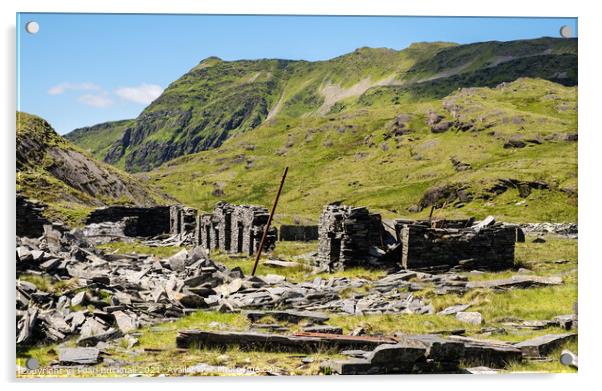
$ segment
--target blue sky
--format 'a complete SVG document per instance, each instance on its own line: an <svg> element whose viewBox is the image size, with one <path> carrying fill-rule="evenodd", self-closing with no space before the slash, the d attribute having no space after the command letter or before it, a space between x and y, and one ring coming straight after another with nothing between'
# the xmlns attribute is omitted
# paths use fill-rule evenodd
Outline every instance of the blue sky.
<svg viewBox="0 0 602 391"><path fill-rule="evenodd" d="M225 60L268 58L323 60L346 53L363 46L403 49L415 41L448 41L463 43L493 40L512 40L549 36L558 37L561 25L569 25L576 36L577 18L500 18L285 16L153 15L93 14L44 14L22 13L17 15L17 109L45 117L61 135L75 128L112 120L135 118L154 97L163 89L206 57L217 56ZM25 32L25 24L30 21L38 22L41 30L33 35Z"/></svg>

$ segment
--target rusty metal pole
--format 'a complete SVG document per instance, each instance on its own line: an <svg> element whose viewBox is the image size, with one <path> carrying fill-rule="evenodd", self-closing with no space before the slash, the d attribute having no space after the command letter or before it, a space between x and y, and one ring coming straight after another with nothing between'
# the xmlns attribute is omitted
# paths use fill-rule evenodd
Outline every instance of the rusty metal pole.
<svg viewBox="0 0 602 391"><path fill-rule="evenodd" d="M254 276L259 262L267 235L276 209L277 205L283 186L288 170L288 166L286 166L280 184L277 194L275 199L270 213L269 218L265 226L256 257L253 269L251 274Z"/></svg>

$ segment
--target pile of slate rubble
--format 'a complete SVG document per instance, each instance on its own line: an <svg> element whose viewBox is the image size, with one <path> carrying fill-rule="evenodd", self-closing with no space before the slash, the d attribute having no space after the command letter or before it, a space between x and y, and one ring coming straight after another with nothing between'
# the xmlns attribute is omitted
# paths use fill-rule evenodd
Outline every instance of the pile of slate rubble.
<svg viewBox="0 0 602 391"><path fill-rule="evenodd" d="M299 310L323 310L353 314L372 313L431 313L432 307L408 292L402 294L396 289L402 285L389 277L377 282L376 291L351 298L342 298L341 291L361 287L370 281L362 279L332 278L325 280L316 277L312 282L292 283L280 275L244 276L239 268L230 270L218 263L211 261L204 250L198 247L189 252L184 249L171 257L163 259L141 255L106 254L71 233L62 233L47 226L45 234L37 239L17 238L17 343L26 343L40 340L59 341L73 335L79 336L81 345L114 338L140 326L177 318L197 309L228 311L259 308L279 308ZM61 286L48 292L41 290L30 281L32 276L50 280L51 286Z"/></svg>
<svg viewBox="0 0 602 391"><path fill-rule="evenodd" d="M562 279L525 275L507 279L482 282L470 282L455 272L436 274L399 270L375 281L358 278L332 277L325 279L316 276L312 281L293 283L278 275L245 276L239 268L230 269L209 259L205 250L199 246L189 251L185 249L170 257L162 259L145 255L104 253L89 243L79 231L61 232L46 224L40 238L17 238L16 257L17 279L16 291L17 329L16 342L20 345L75 339L78 347L59 349L59 363L74 365L100 363L99 349L102 345L123 338L129 348L136 344L135 331L138 327L169 321L199 310L215 310L225 312L243 311L254 325L249 335L235 336L234 343L238 340L283 343L295 350L306 351L313 346L358 347L344 352L352 358L323 364L325 373L387 373L411 371L446 371L457 367L458 359L465 359L472 345L475 357L486 353L488 358L477 362L490 364L520 357L521 349L513 346L493 347L489 344L484 347L473 341L444 340L436 336L425 336L417 342L406 339L363 336L338 336L339 340L332 343L333 335L343 332L338 328L323 324L331 313L350 315L397 313L430 314L435 312L431 304L414 296L413 292L432 286L438 294L461 293L473 288L501 289L560 284ZM260 320L266 313L275 319L288 321L309 320L304 331L308 335L257 334L255 330L289 331L277 325L261 325ZM219 335L181 331L176 342L181 347L189 346L199 335L219 345ZM439 315L459 315L476 313L464 312L467 305L446 309ZM411 357L407 359L388 362L405 362L400 366L385 363L387 355ZM231 343L232 335L221 336ZM444 362L438 359L438 355L446 354Z"/></svg>
<svg viewBox="0 0 602 391"><path fill-rule="evenodd" d="M523 229L525 233L532 234L554 234L568 237L569 238L578 239L578 225L574 223L554 223L544 222L542 223L533 223L521 224L521 228Z"/></svg>

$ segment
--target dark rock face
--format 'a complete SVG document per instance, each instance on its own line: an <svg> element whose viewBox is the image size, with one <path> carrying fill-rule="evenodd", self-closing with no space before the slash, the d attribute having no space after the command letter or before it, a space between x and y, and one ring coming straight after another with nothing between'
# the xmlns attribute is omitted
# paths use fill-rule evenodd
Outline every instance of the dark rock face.
<svg viewBox="0 0 602 391"><path fill-rule="evenodd" d="M472 200L473 196L468 187L462 184L449 184L435 187L428 189L420 200L418 204L414 206L411 212L418 212L428 207L434 206L436 208L441 208L447 205L455 205L468 202Z"/></svg>
<svg viewBox="0 0 602 391"><path fill-rule="evenodd" d="M450 160L455 170L459 172L469 170L473 169L469 163L463 162L454 157L451 157Z"/></svg>
<svg viewBox="0 0 602 391"><path fill-rule="evenodd" d="M16 170L25 174L36 172L43 178L48 177L61 183L54 184L47 179L42 179L52 188L51 192L45 192L53 195L56 199L41 198L50 205L57 199L64 199L85 205L98 207L120 201L139 206L155 206L163 196L144 183L131 176L124 174L115 168L99 162L77 149L68 141L57 134L45 120L25 113L18 113L19 118L16 145ZM30 197L36 197L35 184L30 181L21 181L18 176L17 182L26 194Z"/></svg>
<svg viewBox="0 0 602 391"><path fill-rule="evenodd" d="M387 140L392 137L396 137L405 135L412 132L412 129L410 128L409 121L411 120L411 116L407 114L398 114L396 118L387 125L387 130L383 134L384 140Z"/></svg>
<svg viewBox="0 0 602 391"><path fill-rule="evenodd" d="M450 129L451 125L452 127L452 122L448 121L442 121L435 124L431 127L431 132L434 133L443 133Z"/></svg>
<svg viewBox="0 0 602 391"><path fill-rule="evenodd" d="M164 233L169 233L171 228L170 223L170 207L166 206L148 207L150 208L139 207L117 206L111 206L97 209L90 214L87 219L86 224L100 223L105 222L118 222L127 218L130 219L130 236L152 237Z"/></svg>
<svg viewBox="0 0 602 391"><path fill-rule="evenodd" d="M278 95L281 86L276 77L287 66L288 62L277 60L259 60L253 61L218 62L214 65L196 67L171 84L160 97L150 104L131 126L125 130L123 136L112 145L104 159L107 163L114 163L124 158L126 171L148 171L165 162L180 156L218 147L235 132L250 130L258 126L268 115L272 94ZM263 78L234 86L223 78L240 77L246 72L270 72L274 78ZM166 136L160 139L149 137L159 133ZM184 87L186 92L182 93Z"/></svg>
<svg viewBox="0 0 602 391"><path fill-rule="evenodd" d="M520 140L515 139L511 139L506 142L503 147L506 149L517 148L522 148L526 147L527 144L524 142Z"/></svg>
<svg viewBox="0 0 602 391"><path fill-rule="evenodd" d="M34 238L40 237L44 231L43 226L50 223L42 214L45 207L43 204L30 201L21 195L17 194L16 199L16 235Z"/></svg>
<svg viewBox="0 0 602 391"><path fill-rule="evenodd" d="M510 189L514 188L518 190L520 196L524 198L528 197L531 193L532 190L548 190L552 187L548 183L541 181L523 181L511 178L506 179L500 179L492 186L485 191L485 193L480 197L484 199L489 199L493 196L499 195Z"/></svg>

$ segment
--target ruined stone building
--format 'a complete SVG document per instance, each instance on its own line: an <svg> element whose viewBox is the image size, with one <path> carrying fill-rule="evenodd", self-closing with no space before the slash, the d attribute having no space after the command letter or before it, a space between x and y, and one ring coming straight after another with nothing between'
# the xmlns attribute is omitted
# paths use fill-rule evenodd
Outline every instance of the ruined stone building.
<svg viewBox="0 0 602 391"><path fill-rule="evenodd" d="M44 232L43 226L51 223L42 215L46 205L35 201L29 200L20 194L16 194L16 232L17 236L23 236L35 238L40 237Z"/></svg>
<svg viewBox="0 0 602 391"><path fill-rule="evenodd" d="M396 263L408 269L463 266L496 270L512 267L514 263L515 242L524 241L524 234L520 227L510 224L498 223L491 217L476 223L474 219L433 221L398 220L394 222L395 237L393 243L389 243L389 238L380 216L369 212L367 208L336 205L327 205L320 216L318 260L319 265L333 271L352 266L366 266Z"/></svg>
<svg viewBox="0 0 602 391"><path fill-rule="evenodd" d="M95 223L127 221L127 226L126 233L128 236L151 237L161 234L169 233L171 229L170 210L170 206L142 207L120 206L110 206L94 210L88 217L86 221L86 225Z"/></svg>
<svg viewBox="0 0 602 391"><path fill-rule="evenodd" d="M367 208L332 204L325 207L321 215L318 229L319 237L318 262L330 270L341 270L346 267L365 264L372 247L383 247L382 237L383 233L381 215L370 213Z"/></svg>
<svg viewBox="0 0 602 391"><path fill-rule="evenodd" d="M137 237L152 237L163 234L169 234L173 235L180 234L192 236L195 232L197 211L196 209L178 205L170 206L141 207L123 206L110 206L97 209L90 213L86 221L86 225L104 223L118 223L123 226L122 230L124 236Z"/></svg>
<svg viewBox="0 0 602 391"><path fill-rule="evenodd" d="M515 243L524 240L524 233L517 225L498 223L491 217L481 223L473 224L473 220L459 220L445 222L445 226L438 226L426 221L414 221L400 220L395 223L401 249L401 263L404 268L415 269L437 266L455 266L459 264L463 264L470 267L494 270L509 268L514 265Z"/></svg>
<svg viewBox="0 0 602 391"><path fill-rule="evenodd" d="M197 244L209 250L214 250L218 249L224 252L251 255L257 251L269 214L266 208L258 206L246 205L235 205L225 202L219 202L215 207L212 213L199 215L197 219L197 227L195 236ZM277 235L275 229L271 228L266 239L265 248L269 249L274 247Z"/></svg>
<svg viewBox="0 0 602 391"><path fill-rule="evenodd" d="M195 232L196 227L197 213L196 209L179 205L174 205L170 207L170 234L174 235L179 234L190 234Z"/></svg>

